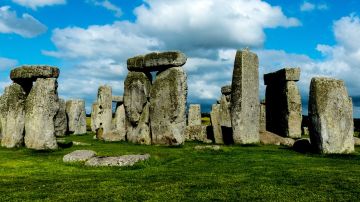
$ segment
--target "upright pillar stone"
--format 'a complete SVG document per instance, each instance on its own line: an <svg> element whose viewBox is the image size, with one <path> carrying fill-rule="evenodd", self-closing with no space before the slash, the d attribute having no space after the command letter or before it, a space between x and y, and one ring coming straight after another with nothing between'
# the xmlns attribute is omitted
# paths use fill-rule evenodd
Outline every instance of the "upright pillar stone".
<svg viewBox="0 0 360 202"><path fill-rule="evenodd" d="M24 141L25 114L25 106L26 94L23 88L18 84L14 83L9 86L5 88L4 94L1 96L0 103L0 118L2 133L2 137L1 146L8 148L21 147Z"/></svg>
<svg viewBox="0 0 360 202"><path fill-rule="evenodd" d="M278 71L264 75L264 79L266 87L266 129L271 132L275 133L284 137L297 138L301 138L302 109L300 93L298 88L296 84L300 77L300 68L285 68Z"/></svg>
<svg viewBox="0 0 360 202"><path fill-rule="evenodd" d="M262 100L260 103L260 121L259 119L260 125L260 131L266 131L266 104L265 100Z"/></svg>
<svg viewBox="0 0 360 202"><path fill-rule="evenodd" d="M96 135L97 139L101 140L103 139L103 135L112 131L112 90L110 86L100 86L98 90L97 99L97 101L95 105L93 105L92 114L92 126L95 131L96 131ZM93 108L95 107L96 109Z"/></svg>
<svg viewBox="0 0 360 202"><path fill-rule="evenodd" d="M251 144L260 142L259 141L259 72L258 74L259 63L257 55L245 49L241 51L237 51L234 66L233 76L232 80L231 109L231 114L233 137L234 143L239 144Z"/></svg>
<svg viewBox="0 0 360 202"><path fill-rule="evenodd" d="M311 79L309 102L309 115L310 123L309 128L311 143L318 152L329 154L337 154L350 153L354 152L354 142L353 135L354 131L353 122L352 100L348 95L345 85L343 81L330 78L323 78L319 77Z"/></svg>
<svg viewBox="0 0 360 202"><path fill-rule="evenodd" d="M96 133L96 129L97 129L99 125L97 116L99 113L99 106L98 102L94 102L92 105L91 112L91 131L95 133Z"/></svg>
<svg viewBox="0 0 360 202"><path fill-rule="evenodd" d="M185 139L188 140L192 140L206 142L210 142L212 141L208 139L207 134L207 127L202 125L201 116L201 108L200 104L191 104L189 105L188 116L188 125L186 126L185 135Z"/></svg>
<svg viewBox="0 0 360 202"><path fill-rule="evenodd" d="M85 134L86 132L86 118L85 105L85 101L83 100L68 100L66 103L66 114L68 118L68 126L69 132L70 132L75 135L80 134Z"/></svg>
<svg viewBox="0 0 360 202"><path fill-rule="evenodd" d="M62 137L66 135L67 134L68 124L66 113L66 103L64 99L59 99L59 109L55 117L55 135L58 137Z"/></svg>
<svg viewBox="0 0 360 202"><path fill-rule="evenodd" d="M25 138L25 144L27 148L38 150L43 150L56 149L58 148L55 135L55 123L54 125L55 116L59 109L59 100L57 92L57 82L56 78L38 78L34 84L26 100L25 115L25 129L26 133Z"/></svg>
<svg viewBox="0 0 360 202"><path fill-rule="evenodd" d="M122 104L116 108L115 117L113 120L113 127L111 132L109 133L105 133L103 136L103 140L106 141L112 142L119 141L125 141L126 139L126 122L125 109L123 104Z"/></svg>
<svg viewBox="0 0 360 202"><path fill-rule="evenodd" d="M223 140L222 130L220 122L220 104L213 104L212 107L212 109L210 113L210 117L213 131L215 143L218 144L224 144L224 138Z"/></svg>
<svg viewBox="0 0 360 202"><path fill-rule="evenodd" d="M222 86L221 91L222 95L220 101L220 125L223 127L231 128L232 127L231 122L230 104L231 98L231 86L232 85Z"/></svg>
<svg viewBox="0 0 360 202"><path fill-rule="evenodd" d="M190 104L188 114L188 126L202 125L201 124L201 108L200 104Z"/></svg>

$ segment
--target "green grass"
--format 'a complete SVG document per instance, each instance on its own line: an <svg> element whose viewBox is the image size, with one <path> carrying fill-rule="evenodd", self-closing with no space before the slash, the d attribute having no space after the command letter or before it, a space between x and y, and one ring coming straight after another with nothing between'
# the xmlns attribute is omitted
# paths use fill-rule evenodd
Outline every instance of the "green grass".
<svg viewBox="0 0 360 202"><path fill-rule="evenodd" d="M201 118L202 122L202 125L206 125L207 126L211 125L211 122L210 117L203 117Z"/></svg>
<svg viewBox="0 0 360 202"><path fill-rule="evenodd" d="M357 201L360 197L360 154L327 156L315 154L302 154L277 146L233 146L225 147L220 151L197 151L193 149L196 143L188 143L182 147L139 146L128 143L104 143L93 140L91 135L67 137L71 140L91 143L91 146L77 146L52 152L38 152L25 149L0 149L0 201L142 201L146 200L153 201L259 201ZM130 168L89 168L79 164L63 164L62 156L76 149L92 149L100 155L116 155L146 153L151 154L151 159Z"/></svg>

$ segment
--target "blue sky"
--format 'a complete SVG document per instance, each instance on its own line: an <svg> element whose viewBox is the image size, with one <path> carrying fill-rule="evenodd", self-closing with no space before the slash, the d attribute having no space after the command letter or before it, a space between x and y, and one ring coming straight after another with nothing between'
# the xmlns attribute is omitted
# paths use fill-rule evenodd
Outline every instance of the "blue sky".
<svg viewBox="0 0 360 202"><path fill-rule="evenodd" d="M61 71L59 82L59 95L67 99L74 98L85 98L89 110L91 103L95 100L98 86L106 84L113 86L113 94L121 95L123 91L123 82L127 74L126 59L132 56L152 51L181 50L187 54L188 62L184 67L188 73L189 103L201 103L204 112L219 97L221 86L231 83L232 68L236 49L248 47L260 56L260 98L264 97L264 87L261 74L292 66L300 67L302 71L301 79L298 83L302 94L304 114L307 110L308 90L311 78L315 76L326 76L339 78L344 80L353 99L355 117L360 117L360 56L360 0L301 1L263 0L111 0L0 0L0 94L9 82L9 72L14 67L25 64L46 64L58 66Z"/></svg>

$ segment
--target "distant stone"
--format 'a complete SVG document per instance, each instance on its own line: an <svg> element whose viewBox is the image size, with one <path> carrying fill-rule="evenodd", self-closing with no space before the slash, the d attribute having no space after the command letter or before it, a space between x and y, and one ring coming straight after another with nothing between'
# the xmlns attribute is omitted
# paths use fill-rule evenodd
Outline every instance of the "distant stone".
<svg viewBox="0 0 360 202"><path fill-rule="evenodd" d="M149 160L150 156L149 154L145 154L143 155L126 155L115 157L94 157L86 161L85 164L86 166L101 167L99 166L117 167L121 167L132 166L141 161Z"/></svg>
<svg viewBox="0 0 360 202"><path fill-rule="evenodd" d="M21 147L24 141L25 116L25 104L26 94L22 87L18 84L14 83L7 87L6 86L4 93L1 97L0 102L0 117L2 136L1 146L8 148Z"/></svg>
<svg viewBox="0 0 360 202"><path fill-rule="evenodd" d="M265 74L264 77L264 81L265 85L268 85L273 83L291 81L299 81L300 77L300 68L285 68L278 71L271 73Z"/></svg>
<svg viewBox="0 0 360 202"><path fill-rule="evenodd" d="M231 119L233 135L233 139L235 144L251 144L259 142L259 76L259 61L257 55L245 49L241 51L237 51L235 59L232 81L231 106Z"/></svg>
<svg viewBox="0 0 360 202"><path fill-rule="evenodd" d="M61 137L66 135L68 126L68 123L66 113L66 103L64 99L59 99L59 110L56 115L55 118L55 122L54 120L55 126L55 134L57 137Z"/></svg>
<svg viewBox="0 0 360 202"><path fill-rule="evenodd" d="M70 132L75 135L80 134L85 134L86 132L86 118L85 105L85 101L83 100L68 100L66 103L66 112L68 119L69 132Z"/></svg>
<svg viewBox="0 0 360 202"><path fill-rule="evenodd" d="M54 78L40 78L37 79L28 96L26 100L25 115L25 129L26 133L25 138L25 144L27 148L38 150L50 150L58 148L55 135L55 125L54 121L56 115L59 110L59 100L57 92L57 80Z"/></svg>
<svg viewBox="0 0 360 202"><path fill-rule="evenodd" d="M80 162L84 162L96 156L96 152L95 152L91 150L77 150L68 154L63 157L63 162L67 163Z"/></svg>
<svg viewBox="0 0 360 202"><path fill-rule="evenodd" d="M194 149L197 150L211 150L218 151L222 148L218 145L209 145L201 146L203 145L198 145L197 147L196 145Z"/></svg>
<svg viewBox="0 0 360 202"><path fill-rule="evenodd" d="M122 96L112 96L112 102L118 103L122 104L124 101L124 97Z"/></svg>
<svg viewBox="0 0 360 202"><path fill-rule="evenodd" d="M104 85L106 86L100 86L98 90L97 98L97 102L93 105L92 112L92 125L93 129L91 130L95 129L97 139L101 140L103 139L103 135L112 131L112 89L110 86Z"/></svg>
<svg viewBox="0 0 360 202"><path fill-rule="evenodd" d="M201 125L201 108L200 104L190 104L188 114L188 126L192 126Z"/></svg>
<svg viewBox="0 0 360 202"><path fill-rule="evenodd" d="M260 125L260 131L266 131L266 105L265 101L261 101L263 102L260 102L260 121L259 119Z"/></svg>
<svg viewBox="0 0 360 202"><path fill-rule="evenodd" d="M270 132L266 131L261 131L260 134L260 143L266 145L280 145L285 146L292 147L295 141L293 139L289 138L285 138Z"/></svg>
<svg viewBox="0 0 360 202"><path fill-rule="evenodd" d="M34 81L38 78L58 78L60 73L60 70L56 67L49 66L45 65L28 65L24 66L18 67L12 70L10 74L10 78L14 81L24 80L29 80Z"/></svg>
<svg viewBox="0 0 360 202"><path fill-rule="evenodd" d="M231 95L223 95L221 96L220 105L220 110L219 112L220 124L222 127L226 127L230 128L232 127L231 120L231 115L230 111L231 103L230 105Z"/></svg>
<svg viewBox="0 0 360 202"><path fill-rule="evenodd" d="M174 67L158 73L152 87L150 97L150 122L152 134L152 143L162 145L179 145L183 144L185 140L186 116L187 90L187 75L183 68L179 67Z"/></svg>
<svg viewBox="0 0 360 202"><path fill-rule="evenodd" d="M173 67L178 67L183 66L186 62L187 58L184 53L177 51L173 51L171 52L164 52L158 53L156 52L147 54L147 55L134 57L127 60L127 66L129 71L146 71L144 72L153 71L160 71Z"/></svg>
<svg viewBox="0 0 360 202"><path fill-rule="evenodd" d="M318 77L311 80L309 102L309 117L310 121L309 128L311 143L318 152L329 154L350 153L354 152L354 140L353 136L354 132L353 121L353 111L352 100L348 95L347 90L343 81L330 78L324 78Z"/></svg>
<svg viewBox="0 0 360 202"><path fill-rule="evenodd" d="M112 141L110 142L117 141L125 141L126 139L126 123L125 110L124 105L120 105L116 110L115 114L115 118L113 120L113 127L112 131L107 133L103 134L103 140L106 141Z"/></svg>
<svg viewBox="0 0 360 202"><path fill-rule="evenodd" d="M231 95L231 87L232 89L231 85L225 85L227 86L223 86L221 89L221 93L224 95Z"/></svg>
<svg viewBox="0 0 360 202"><path fill-rule="evenodd" d="M210 113L210 117L213 130L214 139L216 144L224 144L224 140L222 135L222 131L220 123L220 105L218 104L213 104L212 107L212 109Z"/></svg>
<svg viewBox="0 0 360 202"><path fill-rule="evenodd" d="M73 145L78 146L91 146L91 144L87 143L80 142L74 141L73 140Z"/></svg>
<svg viewBox="0 0 360 202"><path fill-rule="evenodd" d="M197 141L206 142L208 141L207 134L206 126L200 125L193 125L191 126L187 126L185 131L185 135L187 140Z"/></svg>

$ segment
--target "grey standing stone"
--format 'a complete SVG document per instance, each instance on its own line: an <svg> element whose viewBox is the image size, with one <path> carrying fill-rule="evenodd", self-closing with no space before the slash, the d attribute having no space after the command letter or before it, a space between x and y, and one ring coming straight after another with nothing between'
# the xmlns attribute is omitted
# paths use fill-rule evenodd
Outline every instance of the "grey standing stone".
<svg viewBox="0 0 360 202"><path fill-rule="evenodd" d="M192 126L201 125L201 108L200 104L190 104L188 114L188 126Z"/></svg>
<svg viewBox="0 0 360 202"><path fill-rule="evenodd" d="M46 79L40 78L37 79L30 92L26 100L25 115L25 129L26 133L25 138L25 144L27 148L38 150L42 150L57 149L58 147L56 140L55 133L55 116L59 109L59 100L57 92L57 80L54 78L48 78Z"/></svg>
<svg viewBox="0 0 360 202"><path fill-rule="evenodd" d="M258 74L259 63L257 55L245 49L241 51L237 51L235 60L234 67L232 82L231 107L231 113L233 136L234 143L239 144L250 144L259 142L259 100L258 96L259 94L259 72Z"/></svg>
<svg viewBox="0 0 360 202"><path fill-rule="evenodd" d="M300 75L300 68L285 68L278 71L264 75L264 79L266 86L266 106L266 129L269 131L285 137L300 138L301 136L302 109L300 93L296 83L299 79Z"/></svg>
<svg viewBox="0 0 360 202"><path fill-rule="evenodd" d="M131 142L141 144L151 144L151 136L149 122L149 100L151 85L151 75L140 72L129 72L125 80L124 85L124 104L127 122L127 139Z"/></svg>
<svg viewBox="0 0 360 202"><path fill-rule="evenodd" d="M5 88L4 94L1 96L0 103L0 116L1 120L2 136L1 146L9 148L19 147L23 145L24 139L25 115L25 104L26 94L23 88L18 84L14 83L9 86Z"/></svg>
<svg viewBox="0 0 360 202"><path fill-rule="evenodd" d="M171 145L179 145L183 144L185 140L186 116L187 88L187 77L183 68L179 67L174 67L158 73L155 81L152 86L150 98L150 114L152 137L152 144Z"/></svg>
<svg viewBox="0 0 360 202"><path fill-rule="evenodd" d="M96 102L92 104L91 113L91 131L95 133L96 133L97 126L100 125L96 122L98 121L97 114L99 114L99 106L97 102Z"/></svg>
<svg viewBox="0 0 360 202"><path fill-rule="evenodd" d="M230 103L231 95L224 95L224 93L221 97L220 104L220 112L219 110L220 116L220 124L221 126L230 128L232 127L231 122L231 118L230 107L231 107Z"/></svg>
<svg viewBox="0 0 360 202"><path fill-rule="evenodd" d="M222 144L224 143L221 126L220 123L220 105L218 104L213 104L212 107L212 109L210 113L210 117L213 130L214 138L216 144Z"/></svg>
<svg viewBox="0 0 360 202"><path fill-rule="evenodd" d="M221 93L224 95L231 95L231 89L232 91L231 87L232 89L231 85L225 85L227 86L223 86L221 89Z"/></svg>
<svg viewBox="0 0 360 202"><path fill-rule="evenodd" d="M95 129L97 139L102 140L104 134L112 132L112 89L110 86L104 85L106 86L100 86L98 90L97 98L97 102L93 105L92 114L92 125L93 129L91 130Z"/></svg>
<svg viewBox="0 0 360 202"><path fill-rule="evenodd" d="M66 103L66 112L68 119L69 132L70 132L75 135L80 134L85 134L86 132L86 118L85 105L85 101L83 100L68 100Z"/></svg>
<svg viewBox="0 0 360 202"><path fill-rule="evenodd" d="M186 140L199 141L203 142L207 142L212 141L207 138L207 126L199 125L191 125L186 127L185 132Z"/></svg>
<svg viewBox="0 0 360 202"><path fill-rule="evenodd" d="M352 100L349 97L345 85L343 81L330 78L323 78L319 77L311 79L309 102L309 113L310 123L309 128L311 143L315 149L319 152L327 154L350 153L354 152L354 140L353 135L354 131L353 122Z"/></svg>
<svg viewBox="0 0 360 202"><path fill-rule="evenodd" d="M116 108L115 116L113 120L113 127L112 131L103 135L103 140L106 141L125 141L126 139L126 123L125 110L124 105L120 105L120 106Z"/></svg>
<svg viewBox="0 0 360 202"><path fill-rule="evenodd" d="M260 125L260 131L266 131L266 104L265 100L262 100L260 103L260 121L259 119Z"/></svg>
<svg viewBox="0 0 360 202"><path fill-rule="evenodd" d="M68 126L68 123L66 113L66 103L64 99L59 99L59 109L55 117L55 134L57 137L61 137L66 135Z"/></svg>

